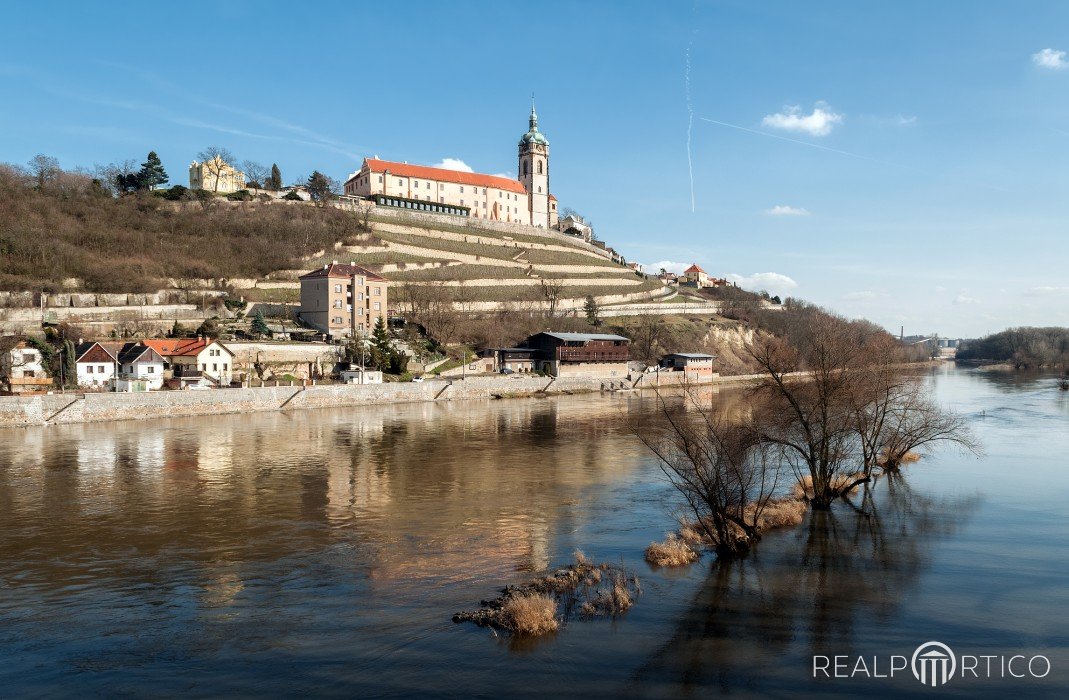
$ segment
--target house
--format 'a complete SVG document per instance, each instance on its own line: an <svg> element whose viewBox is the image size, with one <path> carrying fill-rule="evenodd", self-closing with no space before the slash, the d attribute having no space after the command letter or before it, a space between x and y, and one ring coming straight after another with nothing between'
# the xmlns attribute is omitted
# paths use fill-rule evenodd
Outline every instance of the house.
<svg viewBox="0 0 1069 700"><path fill-rule="evenodd" d="M658 277L663 283L671 285L679 283L679 275L662 268L659 271Z"/></svg>
<svg viewBox="0 0 1069 700"><path fill-rule="evenodd" d="M368 335L380 317L387 322L388 281L379 275L355 263L343 264L334 261L300 277L301 292L300 319L332 339Z"/></svg>
<svg viewBox="0 0 1069 700"><path fill-rule="evenodd" d="M341 371L340 376L343 383L348 384L379 384L383 383L383 373L378 370L372 370L364 368L357 364L350 364L347 369Z"/></svg>
<svg viewBox="0 0 1069 700"><path fill-rule="evenodd" d="M698 264L693 264L684 271L683 279L685 284L689 284L701 288L708 286L709 276Z"/></svg>
<svg viewBox="0 0 1069 700"><path fill-rule="evenodd" d="M660 361L661 370L684 372L684 378L689 381L708 381L719 374L713 372L713 366L716 356L702 353L672 353L662 357Z"/></svg>
<svg viewBox="0 0 1069 700"><path fill-rule="evenodd" d="M592 227L586 223L583 217L577 214L571 214L559 220L558 226L559 230L566 234L583 240L589 243L593 239L594 233Z"/></svg>
<svg viewBox="0 0 1069 700"><path fill-rule="evenodd" d="M119 372L114 381L115 390L122 392L138 392L159 390L163 387L165 359L151 347L138 343L131 342L123 345L117 355Z"/></svg>
<svg viewBox="0 0 1069 700"><path fill-rule="evenodd" d="M529 373L538 371L537 350L533 348L489 348L481 353L482 357L492 359L492 364L487 371L493 372L520 373Z"/></svg>
<svg viewBox="0 0 1069 700"><path fill-rule="evenodd" d="M42 353L24 340L16 340L10 337L3 339L6 350L0 352L0 393L8 395L46 394L53 383L44 367Z"/></svg>
<svg viewBox="0 0 1069 700"><path fill-rule="evenodd" d="M189 167L189 189L202 189L220 193L233 193L245 188L245 174L237 170L217 156L204 162L193 161Z"/></svg>
<svg viewBox="0 0 1069 700"><path fill-rule="evenodd" d="M538 351L535 357L539 369L554 377L573 376L625 378L628 374L629 339L620 335L605 334L555 332L548 331L532 335L524 342L524 346Z"/></svg>
<svg viewBox="0 0 1069 700"><path fill-rule="evenodd" d="M119 365L118 354L123 347L122 343L109 343L87 342L76 345L76 369L78 386L89 389L111 389L112 382L118 372Z"/></svg>
<svg viewBox="0 0 1069 700"><path fill-rule="evenodd" d="M645 267L643 263L633 262L628 262L626 266L640 274L644 274Z"/></svg>
<svg viewBox="0 0 1069 700"><path fill-rule="evenodd" d="M184 384L223 387L229 386L233 378L234 356L230 350L218 341L202 337L195 338L155 339L143 341L146 346L150 347L165 359L172 378L181 380Z"/></svg>

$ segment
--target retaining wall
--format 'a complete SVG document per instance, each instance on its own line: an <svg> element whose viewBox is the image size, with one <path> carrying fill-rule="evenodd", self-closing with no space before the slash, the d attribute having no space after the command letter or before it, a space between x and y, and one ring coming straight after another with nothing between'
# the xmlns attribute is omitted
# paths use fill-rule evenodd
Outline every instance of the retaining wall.
<svg viewBox="0 0 1069 700"><path fill-rule="evenodd" d="M199 391L167 391L140 393L98 393L12 397L0 397L0 427L97 422L119 420L145 420L171 417L335 407L414 402L499 398L530 395L542 392L549 394L581 393L632 388L631 380L575 377L555 379L533 376L495 376L471 377L463 381L435 380L416 382L361 385L327 385L300 387L269 387ZM684 382L683 373L662 374L658 383L661 388ZM648 374L637 378L640 388L654 388Z"/></svg>

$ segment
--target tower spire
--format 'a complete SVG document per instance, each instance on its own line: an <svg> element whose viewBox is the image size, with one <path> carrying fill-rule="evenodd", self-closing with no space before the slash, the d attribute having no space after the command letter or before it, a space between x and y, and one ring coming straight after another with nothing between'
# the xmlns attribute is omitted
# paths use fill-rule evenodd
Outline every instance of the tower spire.
<svg viewBox="0 0 1069 700"><path fill-rule="evenodd" d="M537 131L537 115L535 107L535 95L532 91L531 100L531 111L529 119L529 128L533 131Z"/></svg>

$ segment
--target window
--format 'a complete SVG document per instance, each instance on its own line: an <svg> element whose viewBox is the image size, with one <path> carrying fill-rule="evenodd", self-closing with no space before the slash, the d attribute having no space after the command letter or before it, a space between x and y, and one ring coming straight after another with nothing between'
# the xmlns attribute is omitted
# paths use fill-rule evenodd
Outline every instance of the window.
<svg viewBox="0 0 1069 700"><path fill-rule="evenodd" d="M482 203L482 208L485 209L486 209L486 203L484 200Z"/></svg>
<svg viewBox="0 0 1069 700"><path fill-rule="evenodd" d="M459 188L459 192L462 193L464 193L464 187L462 184Z"/></svg>
<svg viewBox="0 0 1069 700"><path fill-rule="evenodd" d="M379 175L378 178L378 183L382 184L383 182L383 176Z"/></svg>
<svg viewBox="0 0 1069 700"><path fill-rule="evenodd" d="M418 180L414 180L413 182L413 186L417 189L419 185Z"/></svg>
<svg viewBox="0 0 1069 700"><path fill-rule="evenodd" d="M94 369L91 365L87 367L87 373L91 374L94 373Z"/></svg>
<svg viewBox="0 0 1069 700"><path fill-rule="evenodd" d="M202 363L201 366L201 371L206 371L207 367L207 365L206 363Z"/></svg>
<svg viewBox="0 0 1069 700"><path fill-rule="evenodd" d="M380 296L381 294L381 287L375 287L374 290L374 295L376 296Z"/></svg>
<svg viewBox="0 0 1069 700"><path fill-rule="evenodd" d="M524 161L523 166L523 175L525 176L529 174L529 170L528 163L527 161Z"/></svg>
<svg viewBox="0 0 1069 700"><path fill-rule="evenodd" d="M439 203L444 203L444 197L440 197Z"/></svg>
<svg viewBox="0 0 1069 700"><path fill-rule="evenodd" d="M460 206L464 206L464 200L462 199L460 199Z"/></svg>
<svg viewBox="0 0 1069 700"><path fill-rule="evenodd" d="M226 372L228 371L228 365L229 364L225 363L223 365L223 371Z"/></svg>
<svg viewBox="0 0 1069 700"><path fill-rule="evenodd" d="M539 160L537 164L537 170L538 174L543 174L543 165L542 161Z"/></svg>
<svg viewBox="0 0 1069 700"><path fill-rule="evenodd" d="M397 185L399 186L403 186L403 180L399 179L397 181Z"/></svg>
<svg viewBox="0 0 1069 700"><path fill-rule="evenodd" d="M101 374L105 373L105 367L104 365L100 365L98 368L98 373L102 373Z"/></svg>
<svg viewBox="0 0 1069 700"><path fill-rule="evenodd" d="M499 200L502 196L502 192L500 191L498 191Z"/></svg>
<svg viewBox="0 0 1069 700"><path fill-rule="evenodd" d="M542 188L540 185L538 188L538 192L541 193L542 193Z"/></svg>
<svg viewBox="0 0 1069 700"><path fill-rule="evenodd" d="M378 311L382 309L381 308L380 302L374 302L373 306L374 310Z"/></svg>
<svg viewBox="0 0 1069 700"><path fill-rule="evenodd" d="M212 364L213 371L217 371L218 369L218 365L215 363Z"/></svg>
<svg viewBox="0 0 1069 700"><path fill-rule="evenodd" d="M342 292L342 285L340 284L336 284L334 289L335 293L339 293Z"/></svg>
<svg viewBox="0 0 1069 700"><path fill-rule="evenodd" d="M364 293L362 292L358 294L358 301L363 301L364 299Z"/></svg>
<svg viewBox="0 0 1069 700"><path fill-rule="evenodd" d="M431 185L431 183L430 182L426 182L425 185L425 189L430 189Z"/></svg>
<svg viewBox="0 0 1069 700"><path fill-rule="evenodd" d="M342 308L342 300L339 299L334 301L333 308Z"/></svg>
<svg viewBox="0 0 1069 700"><path fill-rule="evenodd" d="M154 374L155 372L155 367L151 365L150 365L146 368L146 372L149 374Z"/></svg>

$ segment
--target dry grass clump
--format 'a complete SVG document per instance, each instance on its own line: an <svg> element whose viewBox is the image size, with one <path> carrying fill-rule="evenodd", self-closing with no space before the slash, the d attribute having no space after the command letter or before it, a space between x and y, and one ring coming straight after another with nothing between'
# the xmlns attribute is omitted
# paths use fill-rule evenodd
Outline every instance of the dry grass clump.
<svg viewBox="0 0 1069 700"><path fill-rule="evenodd" d="M797 499L811 499L813 496L813 481L811 475L804 475L792 489L792 496ZM851 474L845 474L835 475L831 481L831 486L835 489L840 489L864 477L864 473L856 472ZM847 493L851 495L857 492L859 485L855 485Z"/></svg>
<svg viewBox="0 0 1069 700"><path fill-rule="evenodd" d="M576 563L559 568L551 574L534 579L521 585L505 587L496 599L481 602L481 607L477 610L455 613L453 622L471 622L480 626L506 630L517 636L535 636L556 630L565 619L577 613L582 617L619 614L630 608L641 593L641 586L635 575L620 568L606 563L595 565L578 549L574 554ZM558 606L563 606L563 613L558 616Z"/></svg>
<svg viewBox="0 0 1069 700"><path fill-rule="evenodd" d="M613 577L612 586L608 588L599 590L593 598L583 603L580 609L583 616L588 617L603 615L616 615L624 612L634 605L633 589L638 594L641 590L637 577L633 576L629 578L621 572L617 572Z"/></svg>
<svg viewBox="0 0 1069 700"><path fill-rule="evenodd" d="M694 550L681 536L670 532L664 542L653 542L645 549L645 560L652 565L664 567L676 567L688 565L697 560L698 556Z"/></svg>
<svg viewBox="0 0 1069 700"><path fill-rule="evenodd" d="M557 618L557 606L555 598L547 594L527 593L511 597L504 604L501 610L501 623L514 634L525 636L536 636L556 631L559 627L559 622Z"/></svg>
<svg viewBox="0 0 1069 700"><path fill-rule="evenodd" d="M769 501L758 520L758 527L762 532L785 527L792 527L801 523L808 508L807 502L797 498L784 498Z"/></svg>

